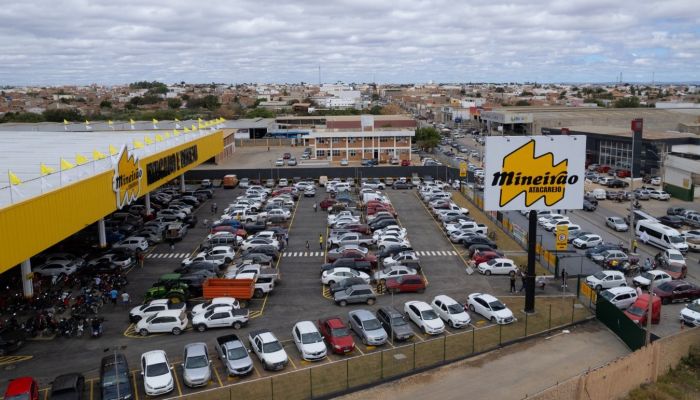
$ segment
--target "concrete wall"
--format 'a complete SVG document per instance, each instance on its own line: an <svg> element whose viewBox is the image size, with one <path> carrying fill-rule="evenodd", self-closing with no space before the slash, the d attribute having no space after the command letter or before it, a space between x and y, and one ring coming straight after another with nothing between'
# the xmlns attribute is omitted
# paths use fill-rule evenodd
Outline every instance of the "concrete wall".
<svg viewBox="0 0 700 400"><path fill-rule="evenodd" d="M691 346L698 346L700 342L700 328L686 329L675 335L660 339L647 346L614 361L602 367L574 377L527 398L538 400L603 400L620 398L627 395L629 391L645 383L654 382L671 368L676 366L682 358L688 354Z"/></svg>

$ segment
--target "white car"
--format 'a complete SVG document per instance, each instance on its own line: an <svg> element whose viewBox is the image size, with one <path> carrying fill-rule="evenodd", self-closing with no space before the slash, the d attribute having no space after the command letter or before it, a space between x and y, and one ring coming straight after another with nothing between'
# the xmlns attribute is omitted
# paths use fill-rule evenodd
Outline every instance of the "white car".
<svg viewBox="0 0 700 400"><path fill-rule="evenodd" d="M205 313L213 309L218 306L228 306L236 309L240 309L240 304L238 300L232 297L217 297L196 305L192 308L191 313L193 317L197 315Z"/></svg>
<svg viewBox="0 0 700 400"><path fill-rule="evenodd" d="M661 184L661 177L655 176L656 177L652 177L650 181L651 184L657 186Z"/></svg>
<svg viewBox="0 0 700 400"><path fill-rule="evenodd" d="M386 236L381 238L377 242L377 248L381 251L388 247L399 246L409 247L411 246L410 242L406 239L390 236Z"/></svg>
<svg viewBox="0 0 700 400"><path fill-rule="evenodd" d="M637 292L635 289L628 287L616 287L605 290L601 292L601 296L606 299L618 308L621 309L625 309L631 306L637 299Z"/></svg>
<svg viewBox="0 0 700 400"><path fill-rule="evenodd" d="M691 303L687 304L685 308L680 311L680 318L685 324L696 327L700 325L700 299L696 299Z"/></svg>
<svg viewBox="0 0 700 400"><path fill-rule="evenodd" d="M652 270L641 273L638 277L637 275L633 280L633 285L645 288L649 286L650 282L654 281L653 285L657 286L665 282L672 280L672 277L667 273L663 271L659 270Z"/></svg>
<svg viewBox="0 0 700 400"><path fill-rule="evenodd" d="M310 321L302 321L295 324L292 331L292 337L303 359L307 361L316 361L321 360L326 357L327 349L324 340L322 336L314 324Z"/></svg>
<svg viewBox="0 0 700 400"><path fill-rule="evenodd" d="M134 307L129 311L129 318L131 322L137 322L142 319L147 318L159 312L171 309L184 309L187 305L184 303L171 303L169 299L156 299L142 305Z"/></svg>
<svg viewBox="0 0 700 400"><path fill-rule="evenodd" d="M354 215L349 211L341 211L340 213L336 214L332 214L328 215L327 220L328 225L334 225L337 221L342 219L346 220L350 220L355 223L359 223L360 219L359 217Z"/></svg>
<svg viewBox="0 0 700 400"><path fill-rule="evenodd" d="M648 192L651 199L664 200L669 200L670 198L670 194L662 190L652 190Z"/></svg>
<svg viewBox="0 0 700 400"><path fill-rule="evenodd" d="M185 213L178 210L170 209L164 209L162 210L157 212L156 215L158 217L174 217L179 219L183 219L187 216L186 215Z"/></svg>
<svg viewBox="0 0 700 400"><path fill-rule="evenodd" d="M255 237L244 240L240 247L240 251L244 251L260 246L274 246L275 248L279 248L279 243L277 240L264 238L258 238Z"/></svg>
<svg viewBox="0 0 700 400"><path fill-rule="evenodd" d="M249 313L247 309L240 310L224 305L219 305L203 313L198 314L192 317L192 326L200 332L213 328L228 328L239 329L243 326L246 325L249 319Z"/></svg>
<svg viewBox="0 0 700 400"><path fill-rule="evenodd" d="M599 244L603 242L601 236L594 234L588 234L577 237L572 243L574 247L582 249L592 248Z"/></svg>
<svg viewBox="0 0 700 400"><path fill-rule="evenodd" d="M431 303L433 309L443 321L444 321L452 328L461 328L469 325L471 321L469 314L465 311L465 307L450 297L445 295L437 295Z"/></svg>
<svg viewBox="0 0 700 400"><path fill-rule="evenodd" d="M172 374L173 367L170 364L164 351L160 350L154 350L141 354L141 372L144 383L144 389L147 396L155 396L171 392L174 388L174 378Z"/></svg>
<svg viewBox="0 0 700 400"><path fill-rule="evenodd" d="M77 270L77 265L71 261L65 260L55 260L44 264L34 269L33 272L43 276L53 276L62 274L69 275L74 274Z"/></svg>
<svg viewBox="0 0 700 400"><path fill-rule="evenodd" d="M189 256L181 261L181 266L185 267L197 262L210 262L219 267L220 267L224 264L224 260L220 259L215 259L207 254L206 252L201 252L193 256Z"/></svg>
<svg viewBox="0 0 700 400"><path fill-rule="evenodd" d="M598 291L605 289L609 289L615 287L623 286L627 286L627 284L623 272L611 270L604 270L596 273L596 274L588 276L586 279L586 283L592 288Z"/></svg>
<svg viewBox="0 0 700 400"><path fill-rule="evenodd" d="M165 310L152 315L149 317L138 321L134 329L142 336L146 336L152 333L166 333L170 332L174 335L178 335L185 330L189 322L184 310Z"/></svg>
<svg viewBox="0 0 700 400"><path fill-rule="evenodd" d="M390 257L387 257L382 260L382 264L385 266L389 266L401 264L405 261L419 261L419 257L412 251L405 251Z"/></svg>
<svg viewBox="0 0 700 400"><path fill-rule="evenodd" d="M114 248L126 248L134 251L138 250L142 251L146 251L149 246L147 239L143 237L136 236L132 236L123 240L112 246Z"/></svg>
<svg viewBox="0 0 700 400"><path fill-rule="evenodd" d="M480 273L485 275L500 274L514 275L518 273L519 269L513 260L505 258L495 258L488 261L480 263L477 267L477 269Z"/></svg>
<svg viewBox="0 0 700 400"><path fill-rule="evenodd" d="M287 187L288 185L288 180L285 178L281 178L278 183L278 186L281 187Z"/></svg>
<svg viewBox="0 0 700 400"><path fill-rule="evenodd" d="M444 323L430 305L422 301L410 301L405 303L404 310L408 318L416 324L425 334L436 335L443 333L445 329Z"/></svg>
<svg viewBox="0 0 700 400"><path fill-rule="evenodd" d="M548 213L550 214L539 214L538 212L538 224L541 225L546 224L544 223L548 222L553 219L556 220L567 218L560 214Z"/></svg>
<svg viewBox="0 0 700 400"><path fill-rule="evenodd" d="M270 219L280 219L287 220L291 217L291 213L289 210L283 209L272 209L267 212L267 217Z"/></svg>
<svg viewBox="0 0 700 400"><path fill-rule="evenodd" d="M509 309L495 297L489 294L473 293L468 296L467 304L470 311L475 312L481 315L485 318L493 323L502 324L509 324L514 322L517 320L510 309Z"/></svg>
<svg viewBox="0 0 700 400"><path fill-rule="evenodd" d="M285 165L284 160L285 159L279 158L275 161L275 166L276 166L280 167Z"/></svg>
<svg viewBox="0 0 700 400"><path fill-rule="evenodd" d="M289 362L289 358L282 345L273 333L265 329L260 329L249 333L248 339L252 350L260 360L265 370L279 370L284 368Z"/></svg>
<svg viewBox="0 0 700 400"><path fill-rule="evenodd" d="M567 226L572 225L572 223L569 219L565 217L566 218L556 219L551 219L543 224L543 228L548 231L555 231L558 226L566 225Z"/></svg>
<svg viewBox="0 0 700 400"><path fill-rule="evenodd" d="M376 271L373 275L373 279L378 282L385 280L389 278L396 277L404 275L413 275L417 274L417 270L401 265L392 265L394 266L389 266L381 270Z"/></svg>
<svg viewBox="0 0 700 400"><path fill-rule="evenodd" d="M619 232L626 231L630 228L629 227L626 222L622 218L618 217L607 217L605 222L607 226Z"/></svg>
<svg viewBox="0 0 700 400"><path fill-rule="evenodd" d="M368 274L345 267L339 267L327 270L322 273L321 282L325 285L330 285L348 278L360 278L369 284L370 278Z"/></svg>

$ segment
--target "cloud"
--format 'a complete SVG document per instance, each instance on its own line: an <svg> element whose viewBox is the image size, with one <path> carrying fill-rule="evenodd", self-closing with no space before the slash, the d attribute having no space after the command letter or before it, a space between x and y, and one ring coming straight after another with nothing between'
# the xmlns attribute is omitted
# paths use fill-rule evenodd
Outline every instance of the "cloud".
<svg viewBox="0 0 700 400"><path fill-rule="evenodd" d="M0 7L0 84L110 84L157 79L173 82L316 82L319 64L325 81L370 81L374 75L379 82L516 81L528 80L582 82L610 81L621 72L626 76L649 76L655 66L664 66L663 77L657 70L657 77L668 81L700 80L696 61L700 55L700 9L694 0L644 1L622 0L612 3L605 0L517 0L488 2L435 0L337 0L210 1L200 4L184 0L64 0L34 0L30 2L11 2Z"/></svg>

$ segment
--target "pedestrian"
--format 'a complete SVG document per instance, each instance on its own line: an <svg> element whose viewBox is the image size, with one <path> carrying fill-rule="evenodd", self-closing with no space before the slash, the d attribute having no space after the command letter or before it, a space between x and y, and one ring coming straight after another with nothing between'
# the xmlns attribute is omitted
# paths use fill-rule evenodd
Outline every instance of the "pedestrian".
<svg viewBox="0 0 700 400"><path fill-rule="evenodd" d="M96 275L94 279L95 284L96 288L99 288L101 283L101 277L98 275Z"/></svg>
<svg viewBox="0 0 700 400"><path fill-rule="evenodd" d="M523 270L520 274L521 278L521 287L519 291L520 292L526 291L527 280L527 276L525 272Z"/></svg>
<svg viewBox="0 0 700 400"><path fill-rule="evenodd" d="M640 236L642 243L647 243L649 239L649 236L647 232L645 230Z"/></svg>
<svg viewBox="0 0 700 400"><path fill-rule="evenodd" d="M268 153L270 150L270 146L268 146L267 149Z"/></svg>
<svg viewBox="0 0 700 400"><path fill-rule="evenodd" d="M321 234L319 234L319 245L321 250L323 250L323 235Z"/></svg>
<svg viewBox="0 0 700 400"><path fill-rule="evenodd" d="M315 201L313 204L313 208L314 212L317 212L317 205Z"/></svg>
<svg viewBox="0 0 700 400"><path fill-rule="evenodd" d="M175 241L176 240L172 239L171 238L169 243L171 251L174 251L175 249Z"/></svg>
<svg viewBox="0 0 700 400"><path fill-rule="evenodd" d="M563 268L561 274L562 284L562 288L564 289L568 288L567 282L568 276L568 275L567 271Z"/></svg>
<svg viewBox="0 0 700 400"><path fill-rule="evenodd" d="M284 235L284 244L286 248L288 245L289 238L288 236L288 232L285 232Z"/></svg>
<svg viewBox="0 0 700 400"><path fill-rule="evenodd" d="M510 293L515 293L516 291L516 278L515 273L514 273L510 275Z"/></svg>
<svg viewBox="0 0 700 400"><path fill-rule="evenodd" d="M117 302L117 299L119 294L116 288L111 288L113 289L109 292L109 296L111 301L114 306L116 306Z"/></svg>
<svg viewBox="0 0 700 400"><path fill-rule="evenodd" d="M633 239L632 244L632 253L636 253L637 247L638 247L638 243L637 243L636 239ZM644 233L646 233L645 231Z"/></svg>
<svg viewBox="0 0 700 400"><path fill-rule="evenodd" d="M650 258L648 257L647 257L644 262L644 267L645 271L648 271L652 269L652 263Z"/></svg>
<svg viewBox="0 0 700 400"><path fill-rule="evenodd" d="M126 291L121 294L121 301L124 308L127 308L130 302L130 298L129 294Z"/></svg>
<svg viewBox="0 0 700 400"><path fill-rule="evenodd" d="M305 246L306 250L308 251L310 248L310 244L308 240L307 239Z"/></svg>
<svg viewBox="0 0 700 400"><path fill-rule="evenodd" d="M138 259L138 261L140 268L143 268L145 259L145 255L143 251L139 251L137 255Z"/></svg>
<svg viewBox="0 0 700 400"><path fill-rule="evenodd" d="M212 214L216 214L217 210L218 207L216 202L213 202L211 205L211 212Z"/></svg>

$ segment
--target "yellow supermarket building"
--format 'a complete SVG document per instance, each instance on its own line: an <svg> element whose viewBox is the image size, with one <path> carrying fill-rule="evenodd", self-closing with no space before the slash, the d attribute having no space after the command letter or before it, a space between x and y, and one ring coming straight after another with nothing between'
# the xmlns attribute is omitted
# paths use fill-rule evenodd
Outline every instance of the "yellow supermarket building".
<svg viewBox="0 0 700 400"><path fill-rule="evenodd" d="M0 125L0 274L21 264L24 294L28 297L32 295L32 278L30 258L85 228L97 222L100 245L106 246L105 227L103 218L145 196L146 207L150 208L150 192L178 177L184 190L184 173L219 154L223 149L223 120L195 121L191 127L178 129L114 130L97 131L68 129L48 131L22 130L4 130Z"/></svg>

